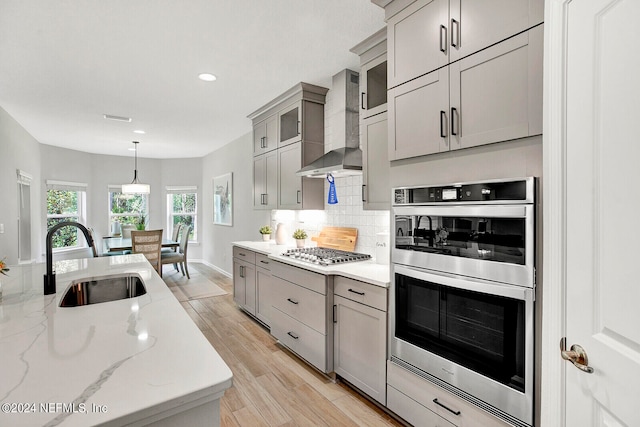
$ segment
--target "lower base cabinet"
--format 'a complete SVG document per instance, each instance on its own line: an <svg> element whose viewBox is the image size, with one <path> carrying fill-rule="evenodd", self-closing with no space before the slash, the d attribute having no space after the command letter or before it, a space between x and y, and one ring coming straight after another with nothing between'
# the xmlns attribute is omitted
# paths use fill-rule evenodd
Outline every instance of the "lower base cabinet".
<svg viewBox="0 0 640 427"><path fill-rule="evenodd" d="M240 247L234 246L233 251L233 281L234 301L246 312L253 316L268 327L272 326L270 317L272 302L272 296L274 291L273 282L270 269L271 261L266 255L245 249Z"/></svg>
<svg viewBox="0 0 640 427"><path fill-rule="evenodd" d="M387 365L387 407L403 419L416 426L431 427L510 427L511 425L495 417L466 401L393 363L388 360Z"/></svg>
<svg viewBox="0 0 640 427"><path fill-rule="evenodd" d="M334 367L335 373L372 398L384 405L386 404L386 353L387 331L386 297L387 289L342 277L334 277Z"/></svg>

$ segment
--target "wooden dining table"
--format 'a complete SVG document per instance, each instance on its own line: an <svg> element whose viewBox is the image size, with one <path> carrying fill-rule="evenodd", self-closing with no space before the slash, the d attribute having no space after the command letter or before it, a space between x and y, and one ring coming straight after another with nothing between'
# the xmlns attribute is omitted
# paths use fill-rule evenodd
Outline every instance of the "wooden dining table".
<svg viewBox="0 0 640 427"><path fill-rule="evenodd" d="M115 252L130 251L132 250L132 238L112 237L110 238L103 238L103 253ZM179 242L169 239L163 238L162 243L162 248L174 248L179 246Z"/></svg>

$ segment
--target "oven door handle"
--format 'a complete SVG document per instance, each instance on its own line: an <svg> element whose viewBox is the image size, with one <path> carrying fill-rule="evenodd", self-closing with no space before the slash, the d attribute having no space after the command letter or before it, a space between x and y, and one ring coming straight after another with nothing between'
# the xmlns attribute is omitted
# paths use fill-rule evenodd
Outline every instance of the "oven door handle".
<svg viewBox="0 0 640 427"><path fill-rule="evenodd" d="M534 289L521 286L495 283L486 281L479 279L471 279L461 276L439 272L435 273L427 270L400 264L393 264L393 273L415 278L423 281L445 285L454 288L491 294L526 301L533 301Z"/></svg>

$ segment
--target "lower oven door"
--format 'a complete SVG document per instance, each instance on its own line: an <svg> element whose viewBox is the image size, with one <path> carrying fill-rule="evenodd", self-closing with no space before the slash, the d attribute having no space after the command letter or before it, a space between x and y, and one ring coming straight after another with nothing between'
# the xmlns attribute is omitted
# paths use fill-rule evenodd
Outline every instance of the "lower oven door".
<svg viewBox="0 0 640 427"><path fill-rule="evenodd" d="M534 310L534 289L476 280L394 264L394 276L390 298L390 352L393 361L406 366L425 378L510 421L518 420L518 424L533 425Z"/></svg>

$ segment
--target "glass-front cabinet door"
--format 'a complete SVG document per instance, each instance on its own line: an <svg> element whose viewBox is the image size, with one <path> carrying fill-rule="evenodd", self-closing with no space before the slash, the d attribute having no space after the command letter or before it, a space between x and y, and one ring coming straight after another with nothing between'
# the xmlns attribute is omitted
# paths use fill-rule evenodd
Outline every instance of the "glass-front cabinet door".
<svg viewBox="0 0 640 427"><path fill-rule="evenodd" d="M361 68L361 76L360 113L362 118L366 118L386 111L387 107L387 61L386 54L385 54L368 63Z"/></svg>
<svg viewBox="0 0 640 427"><path fill-rule="evenodd" d="M278 113L279 129L279 134L278 147L282 147L296 142L301 140L302 114L302 106L301 102L295 102L295 103L284 109Z"/></svg>

